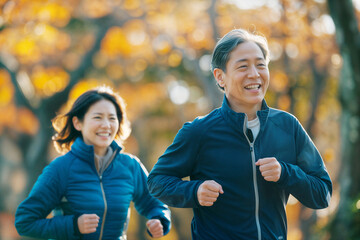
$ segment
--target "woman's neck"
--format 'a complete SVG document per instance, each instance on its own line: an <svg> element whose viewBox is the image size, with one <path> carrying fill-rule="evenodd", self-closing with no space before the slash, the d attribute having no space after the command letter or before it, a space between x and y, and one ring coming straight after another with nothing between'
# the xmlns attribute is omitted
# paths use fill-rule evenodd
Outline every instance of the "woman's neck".
<svg viewBox="0 0 360 240"><path fill-rule="evenodd" d="M108 148L103 148L99 149L94 149L94 153L99 157L101 157L105 156L108 150Z"/></svg>

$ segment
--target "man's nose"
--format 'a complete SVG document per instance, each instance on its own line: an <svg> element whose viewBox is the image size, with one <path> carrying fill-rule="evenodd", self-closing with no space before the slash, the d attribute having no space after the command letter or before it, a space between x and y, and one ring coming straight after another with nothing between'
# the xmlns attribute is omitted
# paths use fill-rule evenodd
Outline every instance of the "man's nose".
<svg viewBox="0 0 360 240"><path fill-rule="evenodd" d="M248 77L251 78L256 78L260 77L260 75L255 65L251 65L251 68L250 66Z"/></svg>

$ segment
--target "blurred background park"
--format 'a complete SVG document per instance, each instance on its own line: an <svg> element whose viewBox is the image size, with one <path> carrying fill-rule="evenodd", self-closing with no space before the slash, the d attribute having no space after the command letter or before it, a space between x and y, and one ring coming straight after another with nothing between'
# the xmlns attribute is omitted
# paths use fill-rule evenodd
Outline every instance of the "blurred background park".
<svg viewBox="0 0 360 240"><path fill-rule="evenodd" d="M132 134L125 144L126 152L137 155L150 171L184 122L190 121L199 115L204 115L221 104L223 94L216 86L210 70L210 61L212 50L217 40L231 29L241 28L262 33L268 40L271 52L270 72L271 76L270 86L266 98L268 105L291 112L298 118L314 141L323 157L334 184L334 190L330 206L326 209L314 211L304 207L294 198L290 198L287 208L288 218L288 240L331 239L360 239L360 83L360 36L359 32L360 0L164 0L0 0L0 240L21 240L14 227L14 214L19 203L26 197L43 168L57 156L51 141L52 134L51 119L58 113L62 113L68 109L70 103L85 90L103 84L109 85L119 92L126 101L128 115L132 123ZM173 227L169 235L161 239L176 240L190 240L190 223L193 210L171 208ZM132 209L128 240L151 239L146 235L145 220Z"/></svg>

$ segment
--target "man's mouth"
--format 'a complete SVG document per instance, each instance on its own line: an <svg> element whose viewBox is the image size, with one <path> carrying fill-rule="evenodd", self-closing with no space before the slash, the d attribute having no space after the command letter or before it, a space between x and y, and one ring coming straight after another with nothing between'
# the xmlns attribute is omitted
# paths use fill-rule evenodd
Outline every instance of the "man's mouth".
<svg viewBox="0 0 360 240"><path fill-rule="evenodd" d="M262 86L259 84L250 84L252 85L245 86L245 89L251 90L252 89L258 89Z"/></svg>

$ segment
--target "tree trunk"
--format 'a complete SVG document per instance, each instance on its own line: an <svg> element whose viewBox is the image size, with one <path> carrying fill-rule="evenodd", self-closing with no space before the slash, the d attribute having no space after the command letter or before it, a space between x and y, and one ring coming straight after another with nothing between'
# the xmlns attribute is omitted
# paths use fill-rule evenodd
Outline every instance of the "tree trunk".
<svg viewBox="0 0 360 240"><path fill-rule="evenodd" d="M24 164L28 173L28 179L26 188L24 192L27 195L30 191L33 185L36 181L38 177L41 173L44 167L48 164L48 159L49 145L53 131L51 127L51 118L49 114L42 110L37 116L40 124L39 130L35 136L28 145L28 146L25 152Z"/></svg>
<svg viewBox="0 0 360 240"><path fill-rule="evenodd" d="M356 216L360 213L352 210L354 202L357 200L360 189L360 163L359 159L360 153L360 94L359 96L360 88L360 35L353 5L351 0L328 0L328 6L336 27L336 36L343 60L343 67L339 87L340 100L342 107L341 130L342 145L341 160L341 170L339 174L340 192L340 201L337 212L330 228L331 239L359 239L360 235L356 232L359 227L355 225Z"/></svg>

